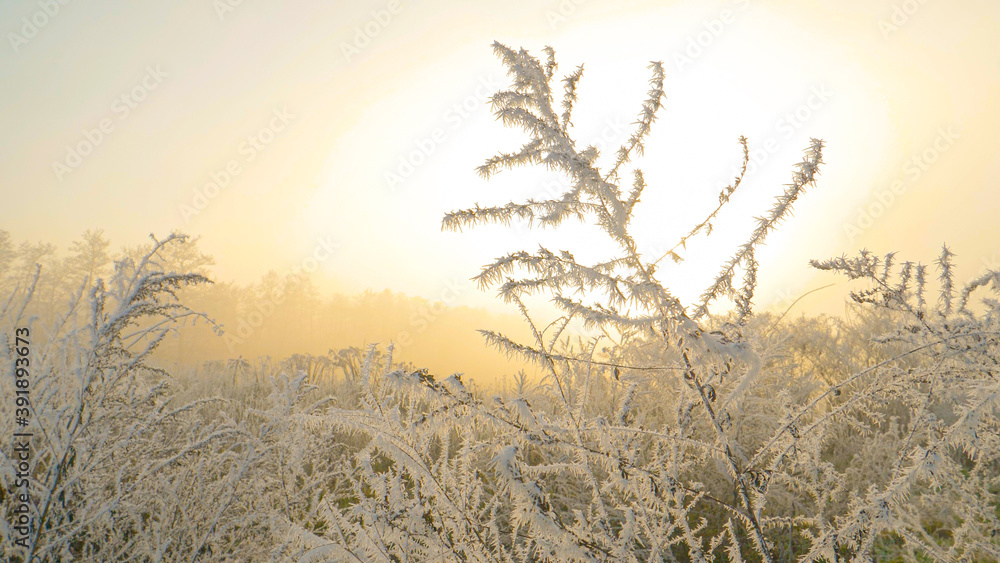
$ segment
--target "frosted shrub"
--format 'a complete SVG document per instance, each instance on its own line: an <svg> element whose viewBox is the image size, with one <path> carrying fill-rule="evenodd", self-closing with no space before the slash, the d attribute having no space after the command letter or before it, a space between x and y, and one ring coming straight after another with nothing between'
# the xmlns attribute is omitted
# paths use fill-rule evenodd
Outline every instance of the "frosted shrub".
<svg viewBox="0 0 1000 563"><path fill-rule="evenodd" d="M565 78L561 114L553 108L551 85L557 64L550 48L544 65L525 52L494 45L514 80L512 89L493 96L496 113L505 125L523 128L531 138L519 152L492 157L479 171L486 177L503 169L537 163L566 174L572 187L561 198L448 213L444 227L454 229L484 221L507 222L516 217L546 226L556 226L570 218L594 221L620 249L620 255L599 263L579 263L569 251L518 252L498 259L477 277L483 286L499 286L500 296L519 307L536 338L534 344L520 345L499 334L485 333L489 341L506 352L523 355L547 369L562 403L552 427L533 440L545 444L547 435L556 435L583 487L589 490L589 505L561 527L577 528L583 558L654 559L679 556L702 558L718 548L736 557L751 550L771 559L767 515L763 514L770 470L753 464L733 433L733 418L759 375L759 362L743 335L756 283L755 251L818 174L823 142L813 140L789 185L693 307L685 306L655 277L659 258L642 256L628 226L646 184L641 169L633 168L631 189L623 194L619 180L634 157L639 156L664 98L662 65L652 63L651 90L639 116L635 133L619 150L609 170L598 169L594 147L578 148L571 135L572 111L582 67ZM593 357L556 355L558 332L574 319L620 337L619 351L634 341L653 342L673 361L656 375L657 387L671 398L675 424L645 430L632 411L638 381L634 380L611 416L587 416L590 386L609 366L618 379L631 365L594 365ZM538 328L524 304L524 296L547 292L565 315L556 321L555 338ZM692 462L709 457L719 461L712 469L722 472L731 485L731 494L716 500L694 477ZM746 173L747 139L740 139L744 154L744 172L719 194L719 204L667 253L679 259L675 251L692 236L709 231L718 211L730 201ZM708 325L709 306L720 299L731 299L737 308L733 321L716 328ZM690 516L697 506L714 503L723 507L725 520L715 529L706 528L705 519ZM586 370L584 389L570 400L561 385L576 370ZM578 301L573 295L598 295L593 302Z"/></svg>
<svg viewBox="0 0 1000 563"><path fill-rule="evenodd" d="M997 410L1000 405L1000 380L996 374L1000 352L1000 301L1000 272L988 271L958 289L954 280L953 254L944 246L936 265L939 288L935 299L931 295L928 265L910 262L897 264L893 253L881 258L863 250L858 257L812 262L816 268L836 271L852 279L866 281L869 287L851 293L854 301L889 312L896 325L875 341L897 353L840 381L826 393L845 394L808 428L827 426L837 416L850 416L866 449L877 451L885 461L875 468L880 474L867 490L851 491L848 510L816 536L813 552L830 551L840 542L858 553L869 553L880 532L890 532L899 538L909 558L928 557L940 561L1000 558L998 493L1000 489L1000 446ZM976 303L972 297L977 291L989 293Z"/></svg>
<svg viewBox="0 0 1000 563"><path fill-rule="evenodd" d="M9 301L0 316L4 337L11 339L15 328L29 327L33 344L30 368L31 425L23 430L34 433L31 443L33 466L28 489L37 509L29 535L26 559L59 560L75 556L116 559L116 550L131 543L111 541L135 534L137 522L150 517L142 512L144 484L190 449L224 435L225 431L206 427L193 443L179 444L170 438L194 404L178 408L166 400L164 382L145 361L175 321L195 314L173 299L173 293L182 286L207 282L202 276L164 272L156 268L156 258L165 246L181 242L172 236L156 244L140 261L121 260L109 282L88 280L70 299L62 315L46 324L36 317L23 317L37 288L34 282L13 293L20 301ZM5 348L4 397L14 397L14 341L8 340ZM15 464L4 449L1 468L5 494L14 482ZM5 399L0 424L8 437L16 430L14 412ZM4 525L0 551L14 550L14 531Z"/></svg>
<svg viewBox="0 0 1000 563"><path fill-rule="evenodd" d="M0 329L5 338L3 397L14 397L14 328L29 327L31 334L30 374L31 423L26 429L16 425L13 401L5 400L0 410L0 425L8 437L18 430L31 432L31 469L27 481L32 510L27 538L11 528L13 505L8 496L14 490L17 462L6 445L0 458L4 518L0 528L0 556L9 561L53 561L188 560L234 553L251 541L264 546L272 510L255 504L250 478L268 452L268 438L245 420L236 421L219 412L220 400L206 397L186 402L176 401L170 389L171 377L150 363L150 356L166 335L185 319L205 319L176 300L176 292L186 286L208 282L202 275L164 271L161 258L171 246L185 243L182 235L155 241L148 250L117 262L109 279L89 279L70 297L60 315L54 318L24 317L36 292L35 282L15 289L0 314Z"/></svg>

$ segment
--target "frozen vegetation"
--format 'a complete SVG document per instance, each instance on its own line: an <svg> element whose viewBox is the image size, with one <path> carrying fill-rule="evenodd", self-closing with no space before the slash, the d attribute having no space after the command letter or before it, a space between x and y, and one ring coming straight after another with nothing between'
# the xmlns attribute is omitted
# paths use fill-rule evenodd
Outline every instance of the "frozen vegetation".
<svg viewBox="0 0 1000 563"><path fill-rule="evenodd" d="M0 458L3 518L0 554L11 561L706 561L1000 560L1000 444L997 415L1000 386L1000 273L990 272L966 283L953 279L953 255L945 248L931 265L868 253L812 263L858 282L848 318L784 318L753 312L758 248L820 177L823 142L812 140L781 194L696 303L684 304L656 278L661 256L643 256L629 226L646 184L636 161L664 99L662 66L651 65L650 89L633 134L606 170L597 168L595 149L574 144L572 114L582 67L559 80L552 50L543 59L495 44L513 84L492 97L497 119L527 135L522 148L490 158L479 170L486 177L513 167L535 165L563 173L572 188L557 197L447 213L447 230L518 219L555 228L568 219L593 223L616 245L619 254L597 263L580 262L570 250L517 251L485 266L476 279L522 313L533 339L522 343L496 331L482 331L489 346L534 363L545 375L539 380L518 379L498 392L394 361L392 346L270 361L234 359L195 376L157 368L153 350L184 322L213 323L183 300L185 287L210 283L201 273L174 270L187 241L175 235L123 254L105 274L94 269L104 249L81 245L56 279L32 268L31 245L16 249L0 236L1 329L6 340L0 425L6 438L15 432L15 327L31 327L32 468L26 481L33 503L26 549L16 548L12 500L18 465L7 442ZM720 209L739 196L740 176L719 195L718 208L691 215L688 238L708 235ZM549 296L562 312L557 319L538 319L525 303L537 295ZM589 340L566 337L574 321L603 336Z"/></svg>

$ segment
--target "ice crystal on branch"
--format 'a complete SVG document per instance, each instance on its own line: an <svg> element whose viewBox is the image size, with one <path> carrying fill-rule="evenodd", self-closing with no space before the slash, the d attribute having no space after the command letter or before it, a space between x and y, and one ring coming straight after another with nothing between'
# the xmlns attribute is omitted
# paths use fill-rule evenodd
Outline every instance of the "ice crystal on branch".
<svg viewBox="0 0 1000 563"><path fill-rule="evenodd" d="M764 505L758 478L745 467L746 457L730 435L731 413L719 409L717 399L723 388L742 389L754 378L757 364L738 329L750 319L758 265L753 252L788 214L806 187L815 183L822 159L822 141L813 139L802 162L797 165L790 184L723 269L692 309L684 305L656 277L657 264L668 255L680 262L677 249L698 233L711 231L711 223L742 182L749 156L746 138L740 138L744 159L743 171L719 196L719 205L664 255L652 261L641 255L629 224L642 193L649 188L640 167L632 168L632 187L626 194L620 183L623 170L644 154L644 145L665 99L663 64L651 62L650 88L630 137L617 151L612 165L605 170L597 167L595 147L578 147L571 129L571 118L582 67L564 79L561 116L553 106L554 53L549 49L544 64L522 49L517 51L497 43L493 46L512 79L511 89L499 92L491 98L495 115L505 126L523 129L529 139L517 152L496 154L478 169L487 178L505 169L537 164L568 177L570 189L557 198L455 211L444 216L443 229L457 230L483 222L507 224L515 218L544 226L557 226L567 218L594 221L620 250L619 257L592 264L581 263L568 251L553 252L545 248L508 254L485 266L477 279L483 287L497 287L503 300L517 305L536 338L534 344L518 344L501 335L485 331L488 341L508 354L519 354L543 364L565 407L565 431L581 440L589 425L569 402L568 387L572 374L585 368L593 378L594 358L556 352L557 337L546 340L545 329L539 330L524 304L525 295L548 294L564 315L553 324L561 332L572 319L582 321L584 326L619 334L623 345L629 339L658 344L674 358L675 365L663 367L666 373L684 373L677 406L685 412L699 411L710 431L705 445L717 452L723 473L736 489L735 504L727 504L757 552L771 559L761 510ZM641 474L643 470L621 457L623 444L615 444L614 451L596 450L579 458L594 494L595 526L607 533L610 517L604 497L607 491L592 472L609 458L619 459L615 475ZM711 304L725 297L736 304L737 327L713 331L705 322ZM592 536L589 541L611 548L623 538ZM573 296L597 294L597 302L584 302ZM744 273L742 285L733 283L738 272ZM616 374L635 366L615 366ZM627 478L618 486L631 487ZM738 407L736 399L726 407ZM715 544L723 545L721 534ZM745 541L730 537L729 542Z"/></svg>

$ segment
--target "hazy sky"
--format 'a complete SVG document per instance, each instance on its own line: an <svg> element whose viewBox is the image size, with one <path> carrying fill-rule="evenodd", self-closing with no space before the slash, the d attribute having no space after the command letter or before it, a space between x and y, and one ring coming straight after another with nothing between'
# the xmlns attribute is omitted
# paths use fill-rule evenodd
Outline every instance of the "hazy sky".
<svg viewBox="0 0 1000 563"><path fill-rule="evenodd" d="M711 240L689 245L686 263L668 275L681 297L696 297L731 248L746 238L752 217L769 206L812 136L828 142L820 182L761 254L760 304L781 304L834 279L811 271L806 262L867 248L930 262L946 240L970 274L1000 262L997 177L1000 173L1000 3L993 0L600 2L589 0L474 2L201 0L164 2L5 0L0 3L0 125L0 226L20 239L53 241L63 247L87 228L103 228L117 246L178 229L202 237L202 246L217 259L216 277L250 283L270 269L313 268L341 290L391 289L455 304L490 305L494 301L466 281L496 255L544 242L556 249L588 244L590 229L571 229L571 237L487 227L460 234L440 232L441 215L448 210L543 196L560 178L533 168L482 181L473 169L498 151L519 148L525 136L495 123L484 100L508 82L490 47L494 40L540 54L545 44L555 48L561 76L584 63L575 122L579 143L598 143L609 155L628 135L647 88L649 60L665 62L667 103L641 161L649 184L635 223L647 253L669 247L711 208L740 161L739 135L749 137L754 169ZM838 304L845 294L840 285L815 298Z"/></svg>

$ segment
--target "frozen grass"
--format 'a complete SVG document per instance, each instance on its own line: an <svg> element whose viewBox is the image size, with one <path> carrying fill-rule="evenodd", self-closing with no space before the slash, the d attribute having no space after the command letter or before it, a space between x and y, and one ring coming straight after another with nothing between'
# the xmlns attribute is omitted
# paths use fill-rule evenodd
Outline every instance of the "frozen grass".
<svg viewBox="0 0 1000 563"><path fill-rule="evenodd" d="M201 317L176 300L176 289L208 281L198 274L163 271L161 257L185 242L178 236L155 242L148 252L118 262L108 282L86 275L77 292L59 297L65 308L33 307L40 288L29 268L17 276L0 315L0 329L7 340L3 396L14 396L14 328L31 327L33 464L27 486L35 506L26 550L15 548L11 494L16 468L8 447L0 456L4 518L0 555L12 561L108 560L171 561L683 561L1000 560L998 398L1000 275L991 271L960 288L947 248L932 267L864 253L813 264L861 282L852 319L782 319L754 313L755 250L817 177L823 144L813 140L785 190L695 304L683 304L655 278L660 257L642 257L628 223L646 185L638 168L627 194L618 184L640 152L663 100L661 67L653 63L651 89L632 136L608 171L595 168L595 150L574 144L571 121L580 69L563 80L563 104L553 108L554 53L544 61L497 44L496 51L511 73L512 87L493 96L497 117L530 137L519 151L490 158L480 170L488 176L513 166L541 165L564 172L573 187L559 198L449 213L444 226L458 228L520 217L554 227L568 218L595 222L621 250L601 263L581 264L570 251L517 252L486 266L478 278L521 312L536 338L527 344L484 330L488 344L538 364L546 373L541 380L514 379L502 393L394 362L391 349L344 350L326 355L216 363L194 373L168 374L151 362L151 352L180 322ZM563 312L550 322L537 319L524 303L527 295L549 295ZM571 341L563 331L575 319L604 334L600 339ZM689 237L705 235L718 209L691 218ZM0 405L0 427L8 437L16 430L12 400ZM719 197L720 208L736 197L742 176ZM711 306L726 301L733 311L712 315Z"/></svg>

